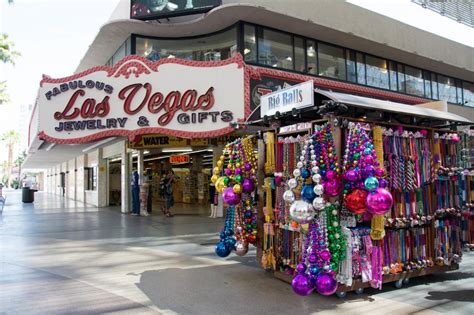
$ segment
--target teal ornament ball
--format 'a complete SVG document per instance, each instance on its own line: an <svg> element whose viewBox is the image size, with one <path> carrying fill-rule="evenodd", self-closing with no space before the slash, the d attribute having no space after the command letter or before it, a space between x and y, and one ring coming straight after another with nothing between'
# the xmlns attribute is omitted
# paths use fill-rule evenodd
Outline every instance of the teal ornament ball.
<svg viewBox="0 0 474 315"><path fill-rule="evenodd" d="M370 176L372 177L368 177L364 182L364 186L366 190L371 191L372 191L378 188L379 183L376 177Z"/></svg>

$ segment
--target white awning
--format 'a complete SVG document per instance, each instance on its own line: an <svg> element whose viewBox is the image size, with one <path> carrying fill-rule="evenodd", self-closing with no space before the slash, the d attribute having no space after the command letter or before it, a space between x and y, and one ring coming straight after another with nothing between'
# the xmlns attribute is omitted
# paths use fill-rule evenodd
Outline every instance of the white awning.
<svg viewBox="0 0 474 315"><path fill-rule="evenodd" d="M342 93L315 89L314 91L317 93L327 97L333 101L356 107L363 108L370 110L376 110L384 112L402 113L408 115L446 121L466 123L467 124L472 123L469 119L452 113L428 108L421 107L416 105L408 105L400 103L388 101Z"/></svg>

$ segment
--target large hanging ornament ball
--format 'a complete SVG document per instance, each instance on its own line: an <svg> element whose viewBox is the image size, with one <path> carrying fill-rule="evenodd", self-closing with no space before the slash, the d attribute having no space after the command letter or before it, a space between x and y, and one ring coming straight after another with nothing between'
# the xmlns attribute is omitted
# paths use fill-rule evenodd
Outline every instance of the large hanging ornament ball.
<svg viewBox="0 0 474 315"><path fill-rule="evenodd" d="M238 241L235 246L235 251L238 256L245 256L248 251L248 244L242 241Z"/></svg>
<svg viewBox="0 0 474 315"><path fill-rule="evenodd" d="M379 184L378 180L376 177L370 176L372 177L367 177L365 181L364 180L364 185L365 189L369 191L373 191L378 188Z"/></svg>
<svg viewBox="0 0 474 315"><path fill-rule="evenodd" d="M363 176L366 177L370 177L374 176L375 172L375 168L371 165L366 165L363 169Z"/></svg>
<svg viewBox="0 0 474 315"><path fill-rule="evenodd" d="M292 178L288 180L288 186L291 188L289 189L293 189L297 187L298 183L298 181L294 178Z"/></svg>
<svg viewBox="0 0 474 315"><path fill-rule="evenodd" d="M364 158L364 160L365 164L369 164L369 165L374 163L374 159L372 155L366 155Z"/></svg>
<svg viewBox="0 0 474 315"><path fill-rule="evenodd" d="M226 204L231 205L236 205L240 200L240 199L239 195L235 193L232 187L229 187L225 189L223 193L223 199Z"/></svg>
<svg viewBox="0 0 474 315"><path fill-rule="evenodd" d="M319 184L318 184L314 186L313 190L316 195L322 195L324 191L324 189L323 185Z"/></svg>
<svg viewBox="0 0 474 315"><path fill-rule="evenodd" d="M303 170L302 168L301 175L304 179L305 179L309 178L311 174L309 170L305 168Z"/></svg>
<svg viewBox="0 0 474 315"><path fill-rule="evenodd" d="M355 189L350 193L346 195L344 199L344 203L347 209L355 214L359 215L365 212L367 208L366 203L367 195L367 191L366 191L362 189Z"/></svg>
<svg viewBox="0 0 474 315"><path fill-rule="evenodd" d="M312 203L314 209L320 211L318 210L322 210L325 206L325 200L321 197L315 197Z"/></svg>
<svg viewBox="0 0 474 315"><path fill-rule="evenodd" d="M312 179L314 183L320 183L321 179L321 175L319 174L314 174L312 177Z"/></svg>
<svg viewBox="0 0 474 315"><path fill-rule="evenodd" d="M293 291L297 294L302 296L306 296L312 293L314 289L314 284L311 278L308 276L304 274L299 274L294 277L292 281L292 285Z"/></svg>
<svg viewBox="0 0 474 315"><path fill-rule="evenodd" d="M225 185L224 181L224 177L220 177L216 180L215 184L216 190L218 193L222 193L224 190L226 185Z"/></svg>
<svg viewBox="0 0 474 315"><path fill-rule="evenodd" d="M290 207L290 208L289 212L291 219L301 224L305 224L311 222L313 219L316 213L312 205L305 201L301 200L296 200Z"/></svg>
<svg viewBox="0 0 474 315"><path fill-rule="evenodd" d="M301 173L300 169L295 169L293 172L293 176L295 177L299 177L301 174Z"/></svg>
<svg viewBox="0 0 474 315"><path fill-rule="evenodd" d="M382 215L386 213L386 212L390 210L393 204L393 198L390 192L383 188L378 188L373 192L368 194L366 200L367 208L369 212L375 215Z"/></svg>
<svg viewBox="0 0 474 315"><path fill-rule="evenodd" d="M293 203L295 201L295 197L294 193L290 190L286 190L283 195L283 200L284 198L285 202L289 203Z"/></svg>
<svg viewBox="0 0 474 315"><path fill-rule="evenodd" d="M339 180L339 178L335 177L333 179L327 180L323 183L324 188L324 192L327 196L331 197L335 197L339 195L342 191L343 190L343 186L342 181Z"/></svg>
<svg viewBox="0 0 474 315"><path fill-rule="evenodd" d="M240 194L242 191L242 186L240 184L236 184L233 186L233 190L236 194Z"/></svg>
<svg viewBox="0 0 474 315"><path fill-rule="evenodd" d="M327 296L331 295L335 293L337 289L337 282L331 274L327 272L323 272L319 273L316 279L316 284L315 284L317 292L323 295Z"/></svg>
<svg viewBox="0 0 474 315"><path fill-rule="evenodd" d="M242 182L242 191L245 193L251 193L254 189L254 185L252 180L248 178L245 178Z"/></svg>
<svg viewBox="0 0 474 315"><path fill-rule="evenodd" d="M311 203L316 196L313 190L313 185L304 185L301 192L301 197L303 200L308 202Z"/></svg>
<svg viewBox="0 0 474 315"><path fill-rule="evenodd" d="M359 175L357 171L353 170L348 170L344 175L345 179L352 182L357 181L359 179Z"/></svg>
<svg viewBox="0 0 474 315"><path fill-rule="evenodd" d="M457 134L452 134L451 136L451 140L455 143L459 142L461 140L459 135Z"/></svg>
<svg viewBox="0 0 474 315"><path fill-rule="evenodd" d="M227 246L226 246L225 242L221 241L220 242L216 244L215 251L216 254L220 257L226 257L230 255L231 249Z"/></svg>

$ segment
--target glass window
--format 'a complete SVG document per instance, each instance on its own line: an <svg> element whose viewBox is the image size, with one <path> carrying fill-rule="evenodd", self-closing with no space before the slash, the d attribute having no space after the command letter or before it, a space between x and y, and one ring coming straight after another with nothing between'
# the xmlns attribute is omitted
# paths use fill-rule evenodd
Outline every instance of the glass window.
<svg viewBox="0 0 474 315"><path fill-rule="evenodd" d="M347 80L351 82L357 82L356 69L356 54L355 52L350 50L346 50L346 55L347 75Z"/></svg>
<svg viewBox="0 0 474 315"><path fill-rule="evenodd" d="M423 71L424 85L424 96L427 98L432 98L431 87L430 72L426 71Z"/></svg>
<svg viewBox="0 0 474 315"><path fill-rule="evenodd" d="M367 85L388 89L389 87L389 80L388 69L386 60L371 56L366 55L366 65L367 81Z"/></svg>
<svg viewBox="0 0 474 315"><path fill-rule="evenodd" d="M85 190L91 190L93 191L97 189L97 167L86 167L84 168L85 184Z"/></svg>
<svg viewBox="0 0 474 315"><path fill-rule="evenodd" d="M301 72L306 72L305 65L305 55L304 42L303 38L298 37L294 37L294 48L295 66L295 70Z"/></svg>
<svg viewBox="0 0 474 315"><path fill-rule="evenodd" d="M391 61L389 63L389 68L390 86L390 90L396 91L398 90L397 71L397 65L395 62Z"/></svg>
<svg viewBox="0 0 474 315"><path fill-rule="evenodd" d="M250 25L244 25L244 58L246 62L252 62L256 63L257 49L256 42L256 38L255 27Z"/></svg>
<svg viewBox="0 0 474 315"><path fill-rule="evenodd" d="M234 56L237 52L237 40L236 27L227 31L213 35L190 39L155 39L139 37L136 38L136 54L143 56L153 61L165 58L178 58L190 60L207 61L217 61L226 59Z"/></svg>
<svg viewBox="0 0 474 315"><path fill-rule="evenodd" d="M456 89L454 79L441 75L437 75L438 83L438 87L439 99L441 100L445 100L448 102L452 103L456 103Z"/></svg>
<svg viewBox="0 0 474 315"><path fill-rule="evenodd" d="M462 84L461 80L455 79L456 88L457 94L457 99L456 104L460 105L464 105L463 104L462 98L463 99L462 95L463 91L462 88Z"/></svg>
<svg viewBox="0 0 474 315"><path fill-rule="evenodd" d="M319 71L319 75L344 80L346 80L345 62L344 51L342 48L320 43L318 43L318 49Z"/></svg>
<svg viewBox="0 0 474 315"><path fill-rule="evenodd" d="M356 55L357 65L356 63L357 77L357 83L366 85L366 69L365 64L364 55L360 53L357 53Z"/></svg>
<svg viewBox="0 0 474 315"><path fill-rule="evenodd" d="M462 82L463 88L463 104L466 106L474 107L474 83L464 82Z"/></svg>
<svg viewBox="0 0 474 315"><path fill-rule="evenodd" d="M439 99L438 90L437 80L436 75L435 73L431 73L431 82L432 98L435 99Z"/></svg>
<svg viewBox="0 0 474 315"><path fill-rule="evenodd" d="M260 28L259 32L258 51L259 55L258 58L258 62L268 66L293 70L293 52L291 35L276 31Z"/></svg>
<svg viewBox="0 0 474 315"><path fill-rule="evenodd" d="M316 45L315 41L311 40L307 40L306 42L306 46L307 66L307 71L308 73L316 75L317 73L317 62L316 49Z"/></svg>
<svg viewBox="0 0 474 315"><path fill-rule="evenodd" d="M424 96L424 83L421 70L408 66L404 66L405 72L405 82L401 83L404 84L405 92L408 94L420 96Z"/></svg>
<svg viewBox="0 0 474 315"><path fill-rule="evenodd" d="M397 64L397 70L398 87L398 91L405 93L406 92L405 75L404 65L400 64Z"/></svg>

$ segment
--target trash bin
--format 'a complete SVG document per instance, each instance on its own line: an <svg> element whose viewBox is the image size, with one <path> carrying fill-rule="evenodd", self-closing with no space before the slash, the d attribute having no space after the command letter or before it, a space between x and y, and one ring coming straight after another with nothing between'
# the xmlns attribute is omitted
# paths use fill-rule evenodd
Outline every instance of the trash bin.
<svg viewBox="0 0 474 315"><path fill-rule="evenodd" d="M30 187L23 187L22 190L22 202L25 203L32 203L34 200L34 193L35 191L30 189Z"/></svg>

